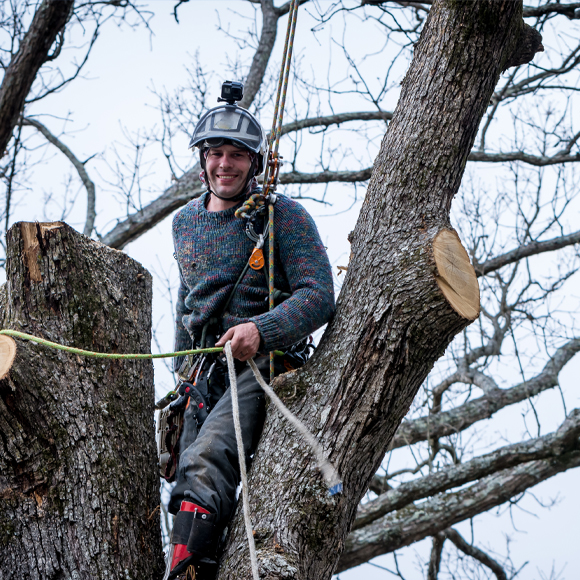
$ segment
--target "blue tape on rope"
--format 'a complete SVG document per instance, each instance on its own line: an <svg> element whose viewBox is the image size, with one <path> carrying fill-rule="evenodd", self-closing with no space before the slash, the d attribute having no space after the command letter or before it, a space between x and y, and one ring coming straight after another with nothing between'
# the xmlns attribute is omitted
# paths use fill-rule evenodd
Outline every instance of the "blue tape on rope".
<svg viewBox="0 0 580 580"><path fill-rule="evenodd" d="M333 486L329 489L329 496L333 496L337 494L342 493L343 489L343 485L341 481L339 483Z"/></svg>

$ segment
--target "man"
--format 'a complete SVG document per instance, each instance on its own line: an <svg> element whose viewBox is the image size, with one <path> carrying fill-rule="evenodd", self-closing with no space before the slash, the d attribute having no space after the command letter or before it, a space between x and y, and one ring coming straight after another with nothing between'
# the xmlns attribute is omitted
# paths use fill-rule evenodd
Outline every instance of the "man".
<svg viewBox="0 0 580 580"><path fill-rule="evenodd" d="M237 367L240 416L246 459L250 458L256 448L265 416L264 394L245 361L257 356L256 363L264 376L269 371L269 351L287 349L327 322L334 312L333 284L330 264L313 220L302 206L286 197L278 195L275 204L275 288L287 298L268 311L268 272L247 267L256 239L266 238L264 213L253 211L247 220L234 214L249 196L259 190L255 179L264 169L266 145L263 128L250 113L230 102L211 110L196 125L190 145L198 147L203 171L200 176L207 186L207 193L189 203L176 214L173 223L175 253L181 276L176 319L176 350L212 345L222 346L230 340ZM227 374L223 360L216 356L208 375L208 405L211 411L201 426L196 405L190 405L185 413L177 481L171 496L169 511L176 514L166 578L172 580L194 567L198 579L211 578L215 572L216 552L219 539L232 514L239 477L239 468ZM282 357L277 357L276 373L284 372L288 367Z"/></svg>

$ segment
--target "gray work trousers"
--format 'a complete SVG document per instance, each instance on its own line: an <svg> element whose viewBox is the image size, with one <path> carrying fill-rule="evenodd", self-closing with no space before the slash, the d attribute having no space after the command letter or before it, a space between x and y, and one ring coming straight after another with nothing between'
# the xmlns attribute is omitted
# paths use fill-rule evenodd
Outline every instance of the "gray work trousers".
<svg viewBox="0 0 580 580"><path fill-rule="evenodd" d="M231 395L229 386L209 414L198 433L193 420L188 421L186 410L184 428L180 444L181 451L176 484L172 491L169 509L170 513L178 513L182 499L188 500L206 509L216 515L216 528L224 528L231 517L235 502L236 491L240 478L237 447L233 420ZM265 395L255 378L249 366L245 365L237 376L239 411L246 463L255 451L261 434L265 417ZM256 359L256 363L263 376L267 378L269 371L269 356L261 356Z"/></svg>

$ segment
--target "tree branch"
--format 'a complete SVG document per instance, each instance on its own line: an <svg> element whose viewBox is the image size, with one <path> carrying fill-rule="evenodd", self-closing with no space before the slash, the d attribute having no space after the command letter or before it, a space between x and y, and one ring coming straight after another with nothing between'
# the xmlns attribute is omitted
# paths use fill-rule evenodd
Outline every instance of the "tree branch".
<svg viewBox="0 0 580 580"><path fill-rule="evenodd" d="M186 204L190 200L200 196L206 189L199 180L198 176L201 169L198 163L195 167L184 174L159 197L147 205L140 211L131 214L121 221L102 238L103 243L117 249L121 249L151 229L172 212Z"/></svg>
<svg viewBox="0 0 580 580"><path fill-rule="evenodd" d="M353 121L388 120L392 119L393 113L385 111L373 111L369 112L360 112L344 113L333 115L312 118L308 118L293 122L283 125L281 129L281 135L311 127L327 127L336 124L338 125L345 122Z"/></svg>
<svg viewBox="0 0 580 580"><path fill-rule="evenodd" d="M538 375L531 379L508 389L501 389L448 411L402 422L391 444L392 448L398 448L431 438L436 438L460 432L466 429L478 421L489 418L502 408L525 400L557 385L559 373L562 369L580 349L580 337L571 340L557 350Z"/></svg>
<svg viewBox="0 0 580 580"><path fill-rule="evenodd" d="M524 258L543 253L557 250L572 245L580 243L580 231L541 242L534 241L519 247L482 263L479 263L474 260L474 268L478 277L486 275L499 269L505 266L516 262Z"/></svg>
<svg viewBox="0 0 580 580"><path fill-rule="evenodd" d="M362 528L351 533L347 540L345 550L340 559L336 572L340 572L365 562L377 556L389 553L427 537L432 536L454 524L475 516L504 503L513 497L557 474L580 465L580 451L575 450L549 459L530 462L485 478L466 489L452 493L444 493L418 505L411 505L395 513L389 514Z"/></svg>
<svg viewBox="0 0 580 580"><path fill-rule="evenodd" d="M197 180L200 168L197 164L195 167L184 174L158 198L146 206L140 211L128 216L125 220L121 221L102 238L102 242L114 248L119 249L138 238L158 223L173 211L184 205L190 200L200 196L207 189ZM287 184L345 182L357 182L369 180L372 169L368 168L360 171L347 171L337 172L327 171L316 173L289 172L280 174L280 184Z"/></svg>
<svg viewBox="0 0 580 580"><path fill-rule="evenodd" d="M94 227L94 222L96 217L95 202L96 204L95 187L94 182L90 179L83 163L74 155L70 149L48 130L49 129L37 120L27 117L23 118L23 125L35 127L47 140L58 148L71 162L75 168L87 192L87 206L85 226L83 231L84 235L90 237Z"/></svg>
<svg viewBox="0 0 580 580"><path fill-rule="evenodd" d="M561 14L566 16L570 19L576 19L580 18L580 2L570 3L571 4L550 3L536 7L528 6L523 7L523 18L544 16L552 14Z"/></svg>
<svg viewBox="0 0 580 580"><path fill-rule="evenodd" d="M200 168L197 164L195 167L182 175L158 198L152 202L141 211L130 215L124 221L119 221L115 227L103 237L103 242L114 248L121 249L128 243L133 241L153 227L173 211L199 195L206 189L197 182ZM280 174L280 184L309 184L339 182L363 182L369 180L372 172L372 167L354 171L327 171L310 173L290 172ZM495 162L519 160L534 165L549 165L571 161L580 161L580 154L549 157L535 157L520 152L504 154L483 154L479 152L472 152L467 159L471 161L480 161ZM299 129L294 127L298 123L304 124L303 128L315 125L315 119L306 119L285 125L286 133ZM371 120L361 118L365 113L353 113L357 118L336 121L337 123L349 120ZM367 113L386 119L390 113ZM325 125L330 117L320 117L321 125ZM342 116L336 114L335 119Z"/></svg>
<svg viewBox="0 0 580 580"><path fill-rule="evenodd" d="M522 151L509 152L503 153L485 153L477 151L472 151L468 157L468 161L486 162L490 162L494 163L501 162L520 161L534 166L541 167L570 162L576 162L580 161L580 153L572 155L568 154L558 153L553 156L537 156L528 154Z"/></svg>
<svg viewBox="0 0 580 580"><path fill-rule="evenodd" d="M442 534L438 534L432 537L432 546L429 563L428 570L427 580L437 580L440 568L441 558L442 553L444 544L446 537Z"/></svg>
<svg viewBox="0 0 580 580"><path fill-rule="evenodd" d="M558 14L565 15L570 19L580 19L580 3L561 4L559 3L550 3L536 7L532 6L523 6L523 18L544 16L552 14ZM362 0L360 5L378 5L385 4L390 1L394 2L403 6L407 6L415 8L420 7L422 8L433 3L433 0L419 0L416 2L404 2L397 0Z"/></svg>
<svg viewBox="0 0 580 580"><path fill-rule="evenodd" d="M461 464L454 465L423 477L403 483L359 507L353 530L361 529L384 515L404 508L413 502L444 492L451 489L527 462L554 457L573 450L580 450L580 409L572 411L557 431L535 439L503 447L490 453Z"/></svg>
<svg viewBox="0 0 580 580"><path fill-rule="evenodd" d="M457 531L452 528L449 528L443 533L444 537L450 540L456 547L467 555L477 560L490 569L495 575L498 580L508 580L507 576L503 567L486 553L465 541L465 540Z"/></svg>
<svg viewBox="0 0 580 580"><path fill-rule="evenodd" d="M6 148L24 105L26 97L41 66L48 59L49 51L70 15L75 0L43 0L36 12L30 26L19 47L18 51L11 60L0 87L0 157L4 155Z"/></svg>
<svg viewBox="0 0 580 580"><path fill-rule="evenodd" d="M261 86L275 42L277 33L277 26L280 15L273 4L273 0L261 0L262 21L262 28L259 43L251 64L249 72L244 84L244 94L243 99L239 102L241 107L248 108L254 100Z"/></svg>
<svg viewBox="0 0 580 580"><path fill-rule="evenodd" d="M315 173L289 172L280 174L280 184L310 184L319 183L342 182L362 182L370 179L372 168L355 171L326 171Z"/></svg>

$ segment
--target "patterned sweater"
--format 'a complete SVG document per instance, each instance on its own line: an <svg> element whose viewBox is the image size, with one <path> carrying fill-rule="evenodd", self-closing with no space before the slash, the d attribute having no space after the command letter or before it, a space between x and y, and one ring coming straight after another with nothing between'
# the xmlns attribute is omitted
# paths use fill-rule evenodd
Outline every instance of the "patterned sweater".
<svg viewBox="0 0 580 580"><path fill-rule="evenodd" d="M268 312L267 243L264 248L266 265L260 272L249 268L237 289L223 317L223 330L250 321L255 323L261 335L263 350L270 351L288 346L307 336L328 321L334 313L334 296L332 274L328 258L313 220L302 206L289 198L279 195L275 206L275 288L292 295ZM203 325L211 318L220 314L237 280L249 258L254 245L245 233L246 220L234 216L237 206L224 211L208 212L205 208L207 193L191 201L175 215L173 222L173 239L181 280L177 303L175 349L180 350L191 348L192 342L199 339Z"/></svg>

